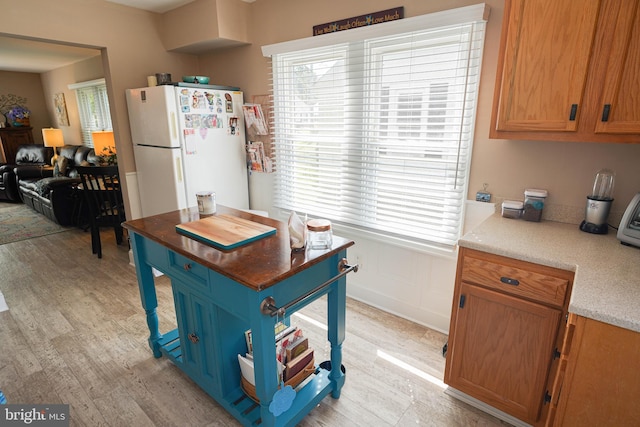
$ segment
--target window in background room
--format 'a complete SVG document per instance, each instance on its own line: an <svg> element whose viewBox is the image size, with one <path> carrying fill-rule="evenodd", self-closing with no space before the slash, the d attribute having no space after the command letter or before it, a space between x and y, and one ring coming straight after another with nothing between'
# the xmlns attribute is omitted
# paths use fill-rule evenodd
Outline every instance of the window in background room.
<svg viewBox="0 0 640 427"><path fill-rule="evenodd" d="M275 207L330 219L336 224L417 244L450 249L455 245L462 228L464 202L467 188L483 47L486 11L484 4L301 40L263 47L264 54L272 58L274 150L276 170Z"/></svg>
<svg viewBox="0 0 640 427"><path fill-rule="evenodd" d="M68 85L69 89L75 90L76 95L81 125L81 132L83 141L83 145L93 147L92 132L108 130L112 130L112 125L109 106L109 101L107 92L105 79L99 79L90 81Z"/></svg>

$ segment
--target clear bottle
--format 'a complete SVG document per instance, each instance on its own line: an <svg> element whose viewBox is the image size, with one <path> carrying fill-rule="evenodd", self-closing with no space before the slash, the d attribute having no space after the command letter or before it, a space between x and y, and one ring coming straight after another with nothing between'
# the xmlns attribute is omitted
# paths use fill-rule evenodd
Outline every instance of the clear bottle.
<svg viewBox="0 0 640 427"><path fill-rule="evenodd" d="M307 241L309 249L330 249L332 246L332 229L330 220L320 219L314 219L307 222Z"/></svg>
<svg viewBox="0 0 640 427"><path fill-rule="evenodd" d="M603 169L598 171L595 178L592 193L589 198L594 200L605 201L613 200L613 195L615 180L615 172L611 170L607 169Z"/></svg>

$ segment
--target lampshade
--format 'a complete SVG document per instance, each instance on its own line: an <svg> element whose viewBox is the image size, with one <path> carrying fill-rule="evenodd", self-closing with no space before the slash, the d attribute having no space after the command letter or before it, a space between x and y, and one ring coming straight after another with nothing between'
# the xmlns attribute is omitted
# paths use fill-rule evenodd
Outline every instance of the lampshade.
<svg viewBox="0 0 640 427"><path fill-rule="evenodd" d="M64 142L63 133L61 129L50 128L42 129L43 140L45 147L56 147L63 146Z"/></svg>
<svg viewBox="0 0 640 427"><path fill-rule="evenodd" d="M98 155L115 154L116 150L114 136L112 131L98 131L92 133L93 144L95 153Z"/></svg>

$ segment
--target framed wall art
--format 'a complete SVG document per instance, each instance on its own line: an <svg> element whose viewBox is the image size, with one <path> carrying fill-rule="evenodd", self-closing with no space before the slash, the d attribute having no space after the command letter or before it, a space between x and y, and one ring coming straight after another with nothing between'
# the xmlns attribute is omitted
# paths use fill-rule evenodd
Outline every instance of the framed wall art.
<svg viewBox="0 0 640 427"><path fill-rule="evenodd" d="M58 93L54 95L55 112L59 126L69 126L69 122L64 94L65 93Z"/></svg>

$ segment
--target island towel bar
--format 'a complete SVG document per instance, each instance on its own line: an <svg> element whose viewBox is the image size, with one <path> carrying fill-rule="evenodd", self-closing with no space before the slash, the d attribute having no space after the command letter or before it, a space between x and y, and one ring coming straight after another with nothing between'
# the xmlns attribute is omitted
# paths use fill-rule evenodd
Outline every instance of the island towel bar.
<svg viewBox="0 0 640 427"><path fill-rule="evenodd" d="M340 273L326 281L314 289L290 302L281 307L277 307L274 297L267 297L261 302L260 309L263 314L268 315L272 317L277 315L284 316L287 309L308 298L352 271L357 273L358 269L358 264L354 265L349 265L348 260L344 258L339 262L338 267Z"/></svg>

